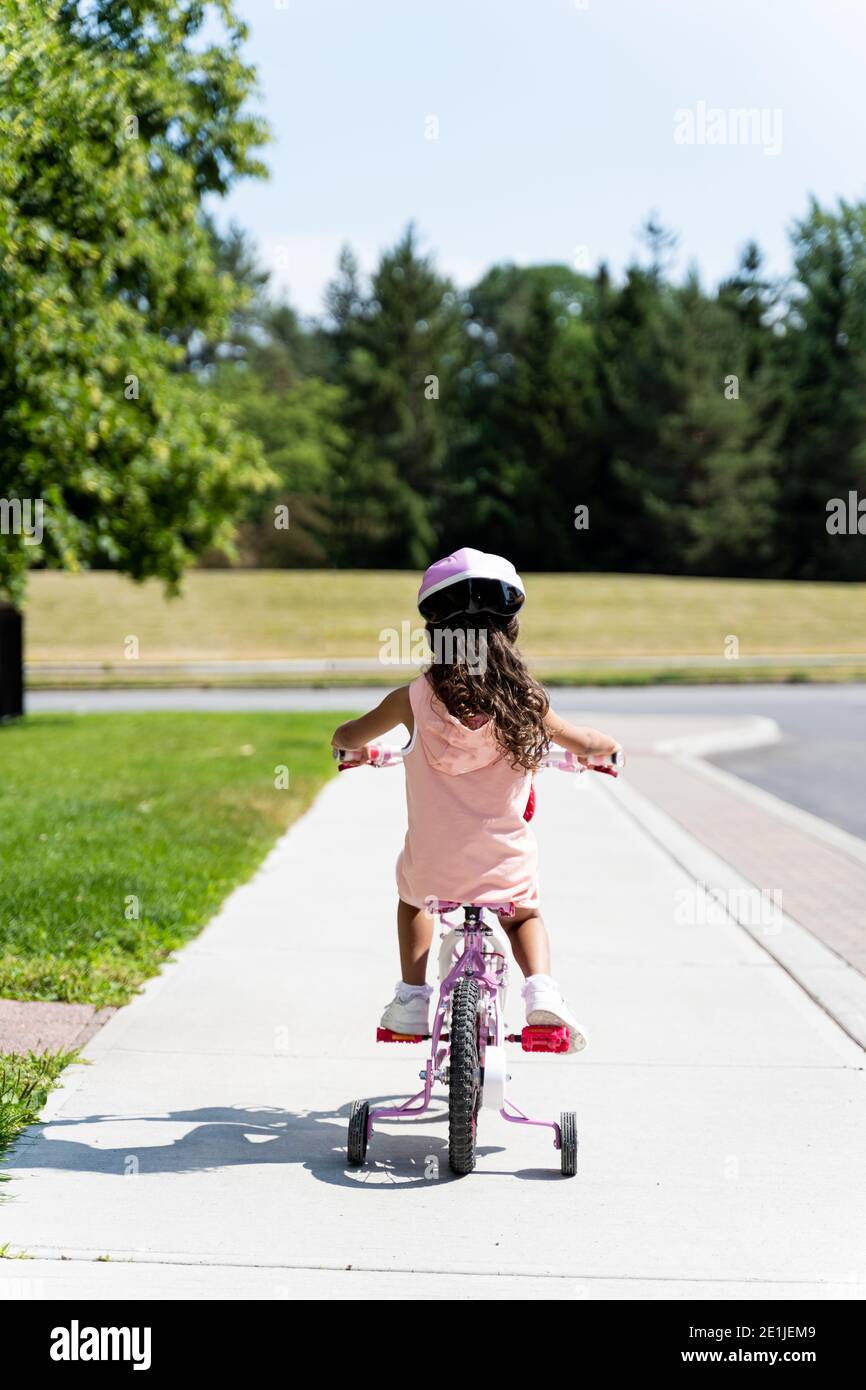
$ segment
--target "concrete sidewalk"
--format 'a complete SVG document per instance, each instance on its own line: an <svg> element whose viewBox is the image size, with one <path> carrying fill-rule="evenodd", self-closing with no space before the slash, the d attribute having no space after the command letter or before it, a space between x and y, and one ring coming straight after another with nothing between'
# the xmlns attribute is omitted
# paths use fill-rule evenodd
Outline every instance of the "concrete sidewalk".
<svg viewBox="0 0 866 1390"><path fill-rule="evenodd" d="M478 1171L464 1180L450 1177L442 1098L436 1117L376 1133L363 1171L345 1166L345 1124L353 1098L404 1096L415 1088L421 1048L376 1046L375 1023L396 977L393 869L404 817L401 772L363 769L328 785L309 815L284 838L252 881L232 895L206 931L93 1039L36 1126L3 1166L15 1176L0 1207L0 1239L35 1258L0 1262L0 1297L377 1298L862 1298L865 1221L861 1155L865 1131L863 1051L737 922L684 922L695 882L615 782L545 772L540 782L537 820L546 913L558 977L592 1033L589 1051L574 1058L514 1056L512 1095L531 1114L577 1109L581 1149L577 1179L563 1180L548 1136L482 1114ZM514 988L509 1022L519 1026Z"/></svg>

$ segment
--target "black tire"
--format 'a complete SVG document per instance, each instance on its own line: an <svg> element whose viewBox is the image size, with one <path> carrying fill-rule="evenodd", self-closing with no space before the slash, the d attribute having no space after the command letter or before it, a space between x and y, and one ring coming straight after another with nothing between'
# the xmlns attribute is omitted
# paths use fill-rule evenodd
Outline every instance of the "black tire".
<svg viewBox="0 0 866 1390"><path fill-rule="evenodd" d="M575 1112L562 1112L560 1119L561 1141L561 1171L563 1176L570 1177L575 1176L577 1172L577 1161L578 1143Z"/></svg>
<svg viewBox="0 0 866 1390"><path fill-rule="evenodd" d="M348 1129L348 1161L351 1166L361 1166L364 1162L367 1149L368 1139L369 1101L355 1101L352 1105Z"/></svg>
<svg viewBox="0 0 866 1390"><path fill-rule="evenodd" d="M472 1172L476 1164L476 1142L477 1120L481 1097L478 1032L479 985L476 980L465 977L458 982L452 996L450 1034L449 1089L449 1164L452 1171L462 1175Z"/></svg>

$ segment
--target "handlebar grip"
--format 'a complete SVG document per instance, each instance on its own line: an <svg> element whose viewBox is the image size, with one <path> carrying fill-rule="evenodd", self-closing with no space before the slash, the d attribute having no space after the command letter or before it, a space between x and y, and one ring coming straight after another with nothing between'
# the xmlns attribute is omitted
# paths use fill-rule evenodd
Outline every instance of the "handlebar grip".
<svg viewBox="0 0 866 1390"><path fill-rule="evenodd" d="M358 750L352 750L338 749L334 748L332 751L332 756L338 763L338 772L358 767L362 765L359 752Z"/></svg>
<svg viewBox="0 0 866 1390"><path fill-rule="evenodd" d="M369 744L364 749L356 750L345 750L333 749L333 756L338 762L338 772L361 766L382 767L391 766L401 761L403 756L403 750L383 744Z"/></svg>
<svg viewBox="0 0 866 1390"><path fill-rule="evenodd" d="M591 755L587 760L587 764L594 769L602 770L617 769L624 767L625 757L624 753L620 748L612 753L601 755Z"/></svg>

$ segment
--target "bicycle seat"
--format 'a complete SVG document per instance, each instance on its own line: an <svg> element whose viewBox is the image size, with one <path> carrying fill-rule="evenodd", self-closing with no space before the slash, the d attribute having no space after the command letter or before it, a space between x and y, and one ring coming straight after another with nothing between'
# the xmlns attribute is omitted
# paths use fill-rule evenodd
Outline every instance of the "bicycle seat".
<svg viewBox="0 0 866 1390"><path fill-rule="evenodd" d="M510 917L515 914L515 906L512 902L502 903L464 903L436 899L428 903L428 909L433 913L439 915L461 909L471 909L475 911L486 910L495 914Z"/></svg>

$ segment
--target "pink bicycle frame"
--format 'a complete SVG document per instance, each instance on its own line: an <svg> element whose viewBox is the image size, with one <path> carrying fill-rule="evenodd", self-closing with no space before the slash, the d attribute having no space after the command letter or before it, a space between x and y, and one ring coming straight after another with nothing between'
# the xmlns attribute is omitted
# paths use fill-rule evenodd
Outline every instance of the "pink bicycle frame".
<svg viewBox="0 0 866 1390"><path fill-rule="evenodd" d="M458 929L464 933L464 949L441 984L431 1037L431 1051L425 1065L423 1088L399 1106L371 1108L368 1117L368 1140L372 1134L374 1120L403 1118L422 1114L429 1108L433 1085L450 1050L450 1039L443 1039L442 1031L450 996L460 979L467 976L478 981L484 1005L481 1015L490 1025L479 1030L479 1065L483 1076L487 1046L502 1046L505 1040L500 1005L500 992L505 961L498 952L484 952L484 937L491 930L484 925L482 908L468 905L466 923ZM498 1113L509 1122L551 1128L554 1132L554 1147L561 1148L561 1131L558 1121L532 1120L507 1098ZM441 901L432 908L448 926L444 913L460 905ZM513 904L489 904L486 910L499 910L504 915L513 915ZM492 975L489 966L498 956L502 963L498 973ZM478 914L470 918L469 912Z"/></svg>

